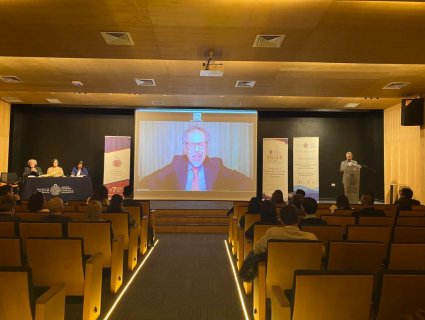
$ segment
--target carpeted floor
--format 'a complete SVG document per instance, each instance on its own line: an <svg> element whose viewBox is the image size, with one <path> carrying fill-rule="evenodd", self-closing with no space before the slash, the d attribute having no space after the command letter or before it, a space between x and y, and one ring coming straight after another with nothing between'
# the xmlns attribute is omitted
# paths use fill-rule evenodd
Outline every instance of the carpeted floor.
<svg viewBox="0 0 425 320"><path fill-rule="evenodd" d="M145 319L152 320L238 320L244 319L224 243L226 235L220 234L159 234L159 243L112 315L110 319L119 320Z"/></svg>

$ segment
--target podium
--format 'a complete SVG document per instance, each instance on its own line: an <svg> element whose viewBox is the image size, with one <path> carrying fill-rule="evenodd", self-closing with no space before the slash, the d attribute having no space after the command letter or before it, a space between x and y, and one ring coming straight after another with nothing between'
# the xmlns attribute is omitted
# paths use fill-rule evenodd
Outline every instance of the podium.
<svg viewBox="0 0 425 320"><path fill-rule="evenodd" d="M346 166L344 170L343 176L344 192L347 197L348 197L350 205L351 204L358 204L359 200L359 196L360 174L360 168L362 168L358 165L354 165L350 166Z"/></svg>

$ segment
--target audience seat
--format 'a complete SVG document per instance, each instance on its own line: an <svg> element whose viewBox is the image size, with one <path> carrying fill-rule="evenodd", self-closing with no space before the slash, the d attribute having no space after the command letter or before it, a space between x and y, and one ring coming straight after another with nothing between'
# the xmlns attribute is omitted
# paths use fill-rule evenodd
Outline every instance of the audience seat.
<svg viewBox="0 0 425 320"><path fill-rule="evenodd" d="M376 320L380 320L423 319L423 317L415 317L411 315L419 310L425 311L425 272L401 272L389 271L383 274L382 285L377 313ZM409 315L411 317L402 317Z"/></svg>
<svg viewBox="0 0 425 320"><path fill-rule="evenodd" d="M71 218L72 218L73 221L82 221L87 220L86 213L87 212L63 212L63 216L67 216Z"/></svg>
<svg viewBox="0 0 425 320"><path fill-rule="evenodd" d="M76 206L72 205L66 205L65 207L64 205L64 209L63 212L76 212Z"/></svg>
<svg viewBox="0 0 425 320"><path fill-rule="evenodd" d="M272 320L343 320L369 320L371 306L373 286L373 275L357 274L350 274L320 271L302 270L295 271L293 290L287 291L288 299L281 287L273 286L271 302L272 310Z"/></svg>
<svg viewBox="0 0 425 320"><path fill-rule="evenodd" d="M65 316L65 283L57 283L50 288L39 297L34 297L34 289L32 282L31 272L29 268L20 267L16 268L6 267L0 267L0 299L1 303L0 312L0 319L5 320L29 320L33 319L40 320L63 320Z"/></svg>
<svg viewBox="0 0 425 320"><path fill-rule="evenodd" d="M137 264L138 250L138 240L139 230L137 226L129 227L129 213L125 212L126 213L102 213L102 218L105 220L110 220L112 223L112 227L114 236L123 235L124 239L124 250L128 250L128 255L127 266L128 270L132 271Z"/></svg>
<svg viewBox="0 0 425 320"><path fill-rule="evenodd" d="M292 288L294 275L294 271L300 269L320 270L322 259L322 244L318 241L291 241L271 240L268 242L267 257L267 262L260 262L258 270L258 276L254 282L254 298L253 311L255 320L263 320L266 316L266 298L271 298L271 290L272 286L278 286L283 290Z"/></svg>
<svg viewBox="0 0 425 320"><path fill-rule="evenodd" d="M393 227L385 226L370 226L348 225L347 228L347 240L361 241L380 242L384 244L385 252L385 257L387 256L389 244L392 237Z"/></svg>
<svg viewBox="0 0 425 320"><path fill-rule="evenodd" d="M48 216L50 214L47 212L30 212L32 213L26 212L16 212L15 215L25 221L40 221L41 218L44 217Z"/></svg>
<svg viewBox="0 0 425 320"><path fill-rule="evenodd" d="M310 232L316 235L316 236L322 243L325 247L326 248L328 248L329 241L335 240L333 241L343 240L344 232L345 234L345 229L343 226L335 225L328 225L310 226L306 225L301 228L303 231Z"/></svg>
<svg viewBox="0 0 425 320"><path fill-rule="evenodd" d="M0 237L13 237L17 236L17 223L14 221L0 221Z"/></svg>
<svg viewBox="0 0 425 320"><path fill-rule="evenodd" d="M394 229L394 235L393 242L400 243L425 243L425 227L410 227L396 226Z"/></svg>
<svg viewBox="0 0 425 320"><path fill-rule="evenodd" d="M323 215L331 215L331 212L329 208L325 208L325 209L318 208L316 211L316 215L317 217L321 217Z"/></svg>
<svg viewBox="0 0 425 320"><path fill-rule="evenodd" d="M54 222L37 222L19 222L19 231L22 242L23 252L25 256L27 251L26 248L26 242L29 237L37 237L52 238L63 237L63 227L62 223Z"/></svg>
<svg viewBox="0 0 425 320"><path fill-rule="evenodd" d="M147 252L148 248L148 243L149 223L149 215L145 215L141 217L140 226L140 254L144 255Z"/></svg>
<svg viewBox="0 0 425 320"><path fill-rule="evenodd" d="M364 216L366 217L359 217L358 225L373 226L394 226L395 222L395 217L368 217Z"/></svg>
<svg viewBox="0 0 425 320"><path fill-rule="evenodd" d="M425 243L392 243L391 247L388 270L420 270L425 271Z"/></svg>
<svg viewBox="0 0 425 320"><path fill-rule="evenodd" d="M96 253L85 261L83 247L83 239L79 238L58 239L50 238L28 238L27 243L28 263L32 270L33 274L34 284L40 286L49 286L61 282L65 283L66 289L65 296L84 296L83 309L83 320L93 320L98 318L100 314L101 308L102 268L102 253Z"/></svg>
<svg viewBox="0 0 425 320"><path fill-rule="evenodd" d="M77 222L68 222L68 237L79 237L84 239L84 253L87 254L92 255L98 252L102 253L103 268L111 268L110 285L110 289L112 293L116 293L122 285L123 277L123 261L124 257L123 252L123 236L119 235L112 239L111 228L111 221L88 221L86 222L81 221Z"/></svg>
<svg viewBox="0 0 425 320"><path fill-rule="evenodd" d="M260 214L248 214L246 215L245 216L245 224L243 229L239 227L238 234L238 244L239 248L237 250L237 267L239 270L245 258L252 249L252 241L249 240L245 238L245 232L256 222L260 221Z"/></svg>
<svg viewBox="0 0 425 320"><path fill-rule="evenodd" d="M334 211L334 215L337 216L351 216L352 214L355 210L347 210L341 209L337 209Z"/></svg>
<svg viewBox="0 0 425 320"><path fill-rule="evenodd" d="M422 211L416 210L409 210L405 211L400 211L399 214L400 217L406 216L410 216L423 217L425 216L425 210L420 210Z"/></svg>
<svg viewBox="0 0 425 320"><path fill-rule="evenodd" d="M344 216L330 215L328 216L321 216L321 219L327 222L328 225L338 225L343 227L345 231L343 232L346 233L346 227L349 225L353 225L357 222L356 221L355 217L349 216Z"/></svg>
<svg viewBox="0 0 425 320"><path fill-rule="evenodd" d="M403 217L398 217L397 220L396 225L398 226L402 226L425 227L425 216L423 217L405 216L401 216Z"/></svg>
<svg viewBox="0 0 425 320"><path fill-rule="evenodd" d="M237 255L238 248L239 244L239 241L238 234L240 235L239 221L241 217L245 215L247 213L248 207L246 203L242 203L240 204L234 208L235 212L232 222L233 224L232 228L233 232L232 239L233 237L232 248L232 252L236 257Z"/></svg>
<svg viewBox="0 0 425 320"><path fill-rule="evenodd" d="M424 211L425 211L425 206L423 205L413 205L412 207L412 211L413 210L417 211L415 210Z"/></svg>
<svg viewBox="0 0 425 320"><path fill-rule="evenodd" d="M20 238L0 238L0 267L18 267L23 265L22 252L22 246Z"/></svg>

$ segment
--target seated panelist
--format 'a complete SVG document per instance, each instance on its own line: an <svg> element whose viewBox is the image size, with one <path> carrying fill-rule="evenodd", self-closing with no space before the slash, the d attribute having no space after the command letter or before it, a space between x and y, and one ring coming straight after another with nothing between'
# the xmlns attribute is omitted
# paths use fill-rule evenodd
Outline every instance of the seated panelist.
<svg viewBox="0 0 425 320"><path fill-rule="evenodd" d="M27 165L28 166L24 168L23 175L22 173L23 178L26 178L30 176L39 176L43 174L41 168L37 166L37 161L34 159L29 159Z"/></svg>
<svg viewBox="0 0 425 320"><path fill-rule="evenodd" d="M63 177L64 175L63 169L57 165L59 164L58 159L54 158L53 160L52 158L52 166L48 168L47 172L47 176L52 177Z"/></svg>
<svg viewBox="0 0 425 320"><path fill-rule="evenodd" d="M84 176L88 176L88 171L86 167L84 166L84 162L80 160L72 170L71 172L71 176L74 177Z"/></svg>

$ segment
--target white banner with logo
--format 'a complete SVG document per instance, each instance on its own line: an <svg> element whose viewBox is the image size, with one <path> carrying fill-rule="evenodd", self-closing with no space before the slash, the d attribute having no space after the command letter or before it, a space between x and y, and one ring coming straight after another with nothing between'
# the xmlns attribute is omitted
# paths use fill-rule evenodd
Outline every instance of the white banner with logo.
<svg viewBox="0 0 425 320"><path fill-rule="evenodd" d="M275 190L281 190L283 193L285 201L288 199L288 138L263 138L263 179L262 188L263 196L270 197Z"/></svg>
<svg viewBox="0 0 425 320"><path fill-rule="evenodd" d="M311 197L317 200L319 199L319 137L294 137L293 154L293 181L294 193L297 189L301 189L305 191L307 197Z"/></svg>
<svg viewBox="0 0 425 320"><path fill-rule="evenodd" d="M130 159L131 137L127 136L105 136L104 170L104 184L108 189L109 197L115 194L122 194L125 186L129 185L130 181Z"/></svg>

